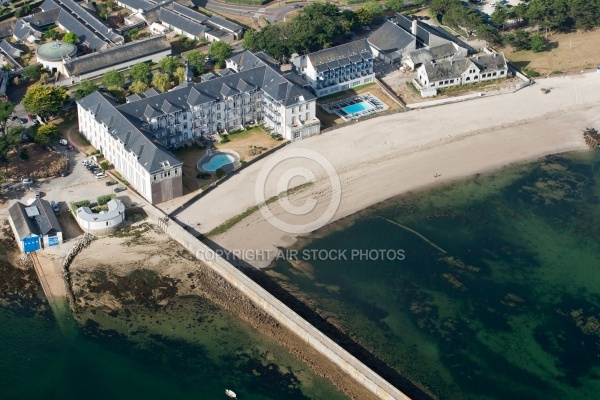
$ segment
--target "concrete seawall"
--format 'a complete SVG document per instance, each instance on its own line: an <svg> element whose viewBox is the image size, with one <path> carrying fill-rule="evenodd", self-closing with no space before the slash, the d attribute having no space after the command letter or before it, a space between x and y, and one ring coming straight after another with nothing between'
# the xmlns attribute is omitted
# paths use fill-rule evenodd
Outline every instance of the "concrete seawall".
<svg viewBox="0 0 600 400"><path fill-rule="evenodd" d="M201 260L245 295L264 311L342 369L368 390L381 399L390 400L410 400L410 398L377 374L306 321L263 288L221 257L215 255L209 260ZM213 254L212 250L156 208L152 206L143 207L150 218L174 240L183 246L197 258L204 254Z"/></svg>

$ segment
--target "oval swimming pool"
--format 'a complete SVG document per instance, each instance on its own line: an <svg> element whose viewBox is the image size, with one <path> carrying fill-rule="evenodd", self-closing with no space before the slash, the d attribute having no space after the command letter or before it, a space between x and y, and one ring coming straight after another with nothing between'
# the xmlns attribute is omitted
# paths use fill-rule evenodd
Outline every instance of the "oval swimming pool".
<svg viewBox="0 0 600 400"><path fill-rule="evenodd" d="M235 161L234 157L228 154L219 154L213 157L209 162L202 165L202 169L213 172L222 167Z"/></svg>

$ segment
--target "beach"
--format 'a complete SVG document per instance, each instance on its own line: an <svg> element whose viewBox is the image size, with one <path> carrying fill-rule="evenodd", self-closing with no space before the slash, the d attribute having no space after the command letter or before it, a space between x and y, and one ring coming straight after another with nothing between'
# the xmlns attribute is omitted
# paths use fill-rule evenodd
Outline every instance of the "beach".
<svg viewBox="0 0 600 400"><path fill-rule="evenodd" d="M299 236L306 233L283 228L281 222L293 227L307 227L313 231L321 227L310 223L326 214L332 203L337 207L325 223L340 219L391 197L424 189L500 168L511 164L533 160L547 155L585 149L582 130L588 126L597 127L600 121L600 74L582 74L541 79L534 85L514 93L396 114L360 122L311 138L293 143L246 168L178 214L175 219L204 235L229 219L289 188L313 181L287 197L286 201L297 207L308 201L311 211L293 215L285 210L286 202L276 201L268 205L269 215L256 211L223 233L210 237L216 244L237 254L255 267L267 267L281 248L293 245ZM338 178L342 196L336 201L335 182ZM291 171L299 172L306 177L288 178ZM545 94L539 88L549 88L551 93ZM266 167L269 171L268 179L264 179ZM336 176L331 180L331 166Z"/></svg>

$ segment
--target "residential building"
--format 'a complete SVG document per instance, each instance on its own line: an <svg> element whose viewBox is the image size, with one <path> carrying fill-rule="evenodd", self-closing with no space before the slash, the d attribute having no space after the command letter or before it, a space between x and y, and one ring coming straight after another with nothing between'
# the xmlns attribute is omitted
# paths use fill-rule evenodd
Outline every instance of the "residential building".
<svg viewBox="0 0 600 400"><path fill-rule="evenodd" d="M463 48L452 42L448 42L443 44L429 48L422 48L408 52L402 60L402 63L407 66L412 70L413 70L426 63L437 62L454 58L460 59L466 57L468 53L467 49Z"/></svg>
<svg viewBox="0 0 600 400"><path fill-rule="evenodd" d="M12 43L6 40L0 40L0 49L1 55L3 59L0 63L3 65L7 63L15 67L21 68L15 59L21 57L23 51L19 47Z"/></svg>
<svg viewBox="0 0 600 400"><path fill-rule="evenodd" d="M432 89L443 88L508 77L508 68L506 60L502 53L493 53L493 54L477 56L468 58L454 59L438 62L424 64L417 70L418 80L417 84L423 90Z"/></svg>
<svg viewBox="0 0 600 400"><path fill-rule="evenodd" d="M317 96L320 97L348 89L360 85L373 82L375 78L373 69L374 57L367 39L362 39L341 45L311 53L307 55L292 55L292 61L295 71L305 79L312 88Z"/></svg>
<svg viewBox="0 0 600 400"><path fill-rule="evenodd" d="M389 21L395 24L406 32L411 34L416 38L417 48L431 48L451 42L467 50L469 54L477 53L473 48L444 30L417 19L417 17L410 16L397 13L395 17L389 19Z"/></svg>
<svg viewBox="0 0 600 400"><path fill-rule="evenodd" d="M81 132L145 198L154 203L163 202L182 195L181 164L167 149L177 147L205 136L240 128L253 123L263 123L267 128L289 140L297 140L320 133L320 122L316 117L316 99L314 95L291 80L291 74L282 74L247 50L226 61L230 71L228 75L219 77L215 76L200 83L187 82L165 93L153 89L141 94L129 96L126 104L118 105L97 91L78 102L79 128Z"/></svg>
<svg viewBox="0 0 600 400"><path fill-rule="evenodd" d="M38 198L29 205L25 205L19 202L15 202L9 209L9 222L21 251L28 253L44 248L60 245L63 241L62 229L49 203L45 200Z"/></svg>

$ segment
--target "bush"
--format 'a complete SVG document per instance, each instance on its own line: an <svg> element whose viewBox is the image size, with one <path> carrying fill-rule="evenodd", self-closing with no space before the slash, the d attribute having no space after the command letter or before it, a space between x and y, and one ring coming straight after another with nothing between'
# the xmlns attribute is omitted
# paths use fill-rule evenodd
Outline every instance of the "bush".
<svg viewBox="0 0 600 400"><path fill-rule="evenodd" d="M109 162L108 161L104 161L100 163L100 166L104 172L105 171L108 170L109 166Z"/></svg>
<svg viewBox="0 0 600 400"><path fill-rule="evenodd" d="M107 195L103 195L98 197L97 200L97 204L101 206L106 204L111 200L117 197L116 196L115 194L109 194Z"/></svg>
<svg viewBox="0 0 600 400"><path fill-rule="evenodd" d="M202 186L201 189L202 190L207 190L210 186L210 184L206 184Z"/></svg>
<svg viewBox="0 0 600 400"><path fill-rule="evenodd" d="M223 178L226 174L226 172L221 168L220 168L215 171L215 172L218 179L219 179Z"/></svg>
<svg viewBox="0 0 600 400"><path fill-rule="evenodd" d="M228 136L229 135L223 134L218 135L220 136L220 143L226 143L230 142L230 140Z"/></svg>
<svg viewBox="0 0 600 400"><path fill-rule="evenodd" d="M533 77L538 77L541 75L538 72L530 69L524 68L522 72L528 77L532 78Z"/></svg>
<svg viewBox="0 0 600 400"><path fill-rule="evenodd" d="M91 206L91 202L88 200L83 200L79 201L71 203L71 208L74 213L78 208L83 207L89 207Z"/></svg>

